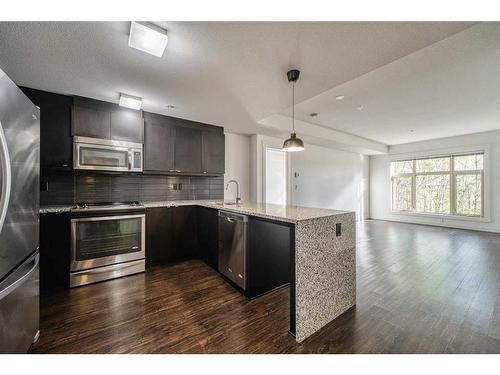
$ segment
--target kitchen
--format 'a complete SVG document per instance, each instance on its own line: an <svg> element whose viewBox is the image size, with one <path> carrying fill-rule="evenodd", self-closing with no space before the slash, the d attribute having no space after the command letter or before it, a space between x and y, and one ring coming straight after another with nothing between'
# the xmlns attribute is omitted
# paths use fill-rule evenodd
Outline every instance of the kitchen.
<svg viewBox="0 0 500 375"><path fill-rule="evenodd" d="M0 353L32 361L66 358L82 370L77 354L158 354L162 356L90 356L93 367L100 361L132 362L129 372L145 357L153 361L176 361L176 354L285 354L269 360L319 361L318 356L293 356L297 354L455 354L500 352L500 286L496 273L500 266L500 202L494 193L500 185L494 166L499 159L498 90L500 23L479 21L299 21L197 21L171 20L133 21L138 15L115 20L0 20ZM343 356L326 356L325 361L341 361ZM246 357L224 356L235 363ZM234 372L234 365L218 364ZM350 355L348 361L365 361Z"/></svg>
<svg viewBox="0 0 500 375"><path fill-rule="evenodd" d="M225 158L224 127L143 111L141 99L122 93L117 104L75 95L64 95L21 86L17 89L4 73L4 94L31 100L34 135L39 121L40 143L40 215L39 254L26 251L31 257L27 260L30 271L10 285L21 283L39 272L41 296L41 330L31 328L29 339L25 335L17 342L10 337L20 328L14 323L25 320L20 313L6 326L8 339L2 341L2 351L27 351L33 341L32 351L45 352L64 350L48 329L43 335L44 298L50 299L71 289L105 281L147 272L149 267L200 259L249 301L283 288L289 289L288 334L300 342L355 305L355 256L354 213L332 210L247 202L241 199L238 180L231 180L224 186ZM133 47L134 30L141 27L156 32L148 23L131 22L129 47ZM22 182L7 174L5 180L12 180L11 202L18 201L16 192ZM290 70L285 77L294 86L300 75L299 70ZM224 189L236 187L234 198L225 200ZM11 205L10 211L5 209L7 221L15 220L11 213L16 207ZM10 298L16 298L14 287L8 286ZM8 153L14 136L3 148ZM290 143L300 141L293 131ZM317 272L324 273L318 281ZM33 298L31 310L37 303ZM38 143L34 140L33 153Z"/></svg>

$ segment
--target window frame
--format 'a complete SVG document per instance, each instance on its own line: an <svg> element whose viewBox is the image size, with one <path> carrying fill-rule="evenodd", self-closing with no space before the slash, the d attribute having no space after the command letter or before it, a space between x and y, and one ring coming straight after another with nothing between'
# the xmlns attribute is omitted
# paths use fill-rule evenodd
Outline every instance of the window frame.
<svg viewBox="0 0 500 375"><path fill-rule="evenodd" d="M467 151L456 153L441 154L400 158L395 158L390 160L390 180L391 186L390 190L391 194L390 200L391 208L391 213L402 214L418 215L442 218L469 219L484 221L489 221L489 217L485 213L486 202L485 183L485 171L489 166L487 158L488 157L487 150L477 150L475 151ZM426 175L448 175L450 180L450 213L443 214L430 212L416 211L416 182L417 176L424 176ZM456 189L457 185L457 176L462 175L479 175L481 183L481 211L480 215L466 215L457 213L457 193ZM394 178L411 177L411 210L400 210L394 208ZM416 166L417 160L434 159L439 158L450 158L450 167L448 171L425 172L417 172ZM455 157L474 155L483 154L483 170L455 170ZM392 163L400 161L412 161L412 172L393 174L392 167Z"/></svg>

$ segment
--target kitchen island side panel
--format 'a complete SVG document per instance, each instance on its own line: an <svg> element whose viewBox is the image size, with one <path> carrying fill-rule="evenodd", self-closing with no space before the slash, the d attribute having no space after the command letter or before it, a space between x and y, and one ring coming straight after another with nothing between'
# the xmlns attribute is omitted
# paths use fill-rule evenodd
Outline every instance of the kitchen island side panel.
<svg viewBox="0 0 500 375"><path fill-rule="evenodd" d="M356 268L355 213L346 213L337 215L312 219L297 222L295 230L295 277L296 309L295 313L296 321L296 341L301 342L356 304ZM337 237L336 228L337 223L341 223L341 234Z"/></svg>

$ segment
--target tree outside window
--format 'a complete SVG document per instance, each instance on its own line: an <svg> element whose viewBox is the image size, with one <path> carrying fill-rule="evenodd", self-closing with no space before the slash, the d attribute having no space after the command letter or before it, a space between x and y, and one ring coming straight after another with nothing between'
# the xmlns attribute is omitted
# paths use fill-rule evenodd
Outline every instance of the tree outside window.
<svg viewBox="0 0 500 375"><path fill-rule="evenodd" d="M395 161L391 163L392 199L392 210L447 215L453 215L483 217L483 209L484 153L475 153L464 155L453 155L442 157L427 158Z"/></svg>

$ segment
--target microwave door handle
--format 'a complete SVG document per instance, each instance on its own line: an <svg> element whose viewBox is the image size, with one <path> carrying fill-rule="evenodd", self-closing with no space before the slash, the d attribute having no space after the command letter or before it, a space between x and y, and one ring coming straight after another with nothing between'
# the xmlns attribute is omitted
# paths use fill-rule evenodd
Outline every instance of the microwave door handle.
<svg viewBox="0 0 500 375"><path fill-rule="evenodd" d="M11 171L10 158L8 150L8 146L6 140L1 122L0 123L0 172L1 176L0 207L0 233L2 230L3 226L6 215L8 208L10 196L11 186Z"/></svg>

